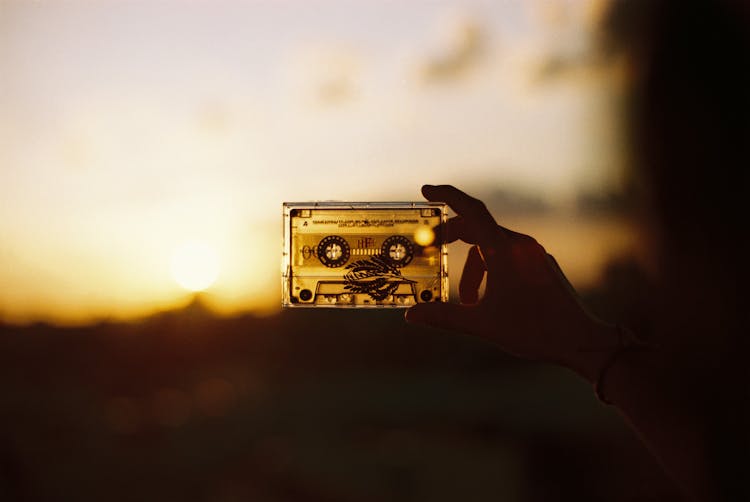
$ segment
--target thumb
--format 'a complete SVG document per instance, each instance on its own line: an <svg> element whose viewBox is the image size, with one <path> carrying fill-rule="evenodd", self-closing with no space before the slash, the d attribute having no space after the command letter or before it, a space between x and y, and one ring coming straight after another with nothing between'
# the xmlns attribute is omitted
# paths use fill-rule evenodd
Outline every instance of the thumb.
<svg viewBox="0 0 750 502"><path fill-rule="evenodd" d="M476 306L472 305L463 305L447 303L421 303L412 307L406 311L405 316L406 321L413 324L424 325L437 328L466 333L471 333L474 323L474 318Z"/></svg>

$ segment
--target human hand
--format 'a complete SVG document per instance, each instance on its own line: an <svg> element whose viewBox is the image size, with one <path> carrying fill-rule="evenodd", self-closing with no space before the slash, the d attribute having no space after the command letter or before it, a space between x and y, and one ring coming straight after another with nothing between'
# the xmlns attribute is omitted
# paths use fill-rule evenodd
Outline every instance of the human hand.
<svg viewBox="0 0 750 502"><path fill-rule="evenodd" d="M589 314L581 305L575 292L552 257L532 237L509 230L497 224L484 203L449 185L424 185L421 190L427 200L445 202L458 214L446 222L442 234L448 243L458 239L474 245L469 251L459 285L460 304L436 303L417 304L406 312L407 321L479 336L495 343L511 354L528 359L559 363L574 370L590 381L594 381L608 349L616 346L619 339L614 328L606 325ZM486 274L485 294L479 299L479 288Z"/></svg>

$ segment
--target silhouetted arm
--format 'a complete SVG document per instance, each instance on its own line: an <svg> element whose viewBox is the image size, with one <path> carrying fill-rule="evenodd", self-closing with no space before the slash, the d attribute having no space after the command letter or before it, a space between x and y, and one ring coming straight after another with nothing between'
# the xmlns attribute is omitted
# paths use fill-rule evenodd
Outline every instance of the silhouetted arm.
<svg viewBox="0 0 750 502"><path fill-rule="evenodd" d="M483 203L448 185L435 186L425 185L421 191L428 200L446 202L458 215L446 222L443 234L447 243L458 239L474 245L469 251L459 286L460 304L423 303L407 310L406 319L412 322L474 335L492 341L511 354L528 359L555 363L571 369L592 384L596 383L606 366L600 390L625 418L667 470L688 493L700 500L713 500L709 472L705 464L705 438L702 427L680 388L679 362L662 350L628 351L614 354L622 349L621 334L616 327L598 320L583 308L575 292L552 257L533 238L507 229L497 224ZM479 287L486 275L485 294L479 299Z"/></svg>

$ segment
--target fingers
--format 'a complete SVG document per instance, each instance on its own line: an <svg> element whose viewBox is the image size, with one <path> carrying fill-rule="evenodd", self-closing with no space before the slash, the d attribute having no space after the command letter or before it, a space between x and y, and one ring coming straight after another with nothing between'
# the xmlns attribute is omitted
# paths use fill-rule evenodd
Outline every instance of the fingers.
<svg viewBox="0 0 750 502"><path fill-rule="evenodd" d="M445 202L461 217L472 227L477 234L484 233L488 234L496 232L497 228L496 222L485 206L483 202L470 196L454 187L450 185L423 185L422 192L425 198L431 201Z"/></svg>
<svg viewBox="0 0 750 502"><path fill-rule="evenodd" d="M441 223L434 228L437 244L450 243L459 240L470 243L474 243L474 236L470 235L467 224L463 217L457 216L448 219L445 223Z"/></svg>
<svg viewBox="0 0 750 502"><path fill-rule="evenodd" d="M499 225L495 225L495 231L490 233L483 231L477 232L476 225L472 225L466 218L460 216L456 216L436 226L434 230L438 244L446 243L447 244L460 240L471 244L486 243L494 237L496 242L498 237L502 240L507 240L508 237L516 238L525 236L507 229Z"/></svg>
<svg viewBox="0 0 750 502"><path fill-rule="evenodd" d="M469 251L462 273L459 285L459 295L461 303L466 304L474 304L478 302L479 296L479 288L486 272L486 265L482 256L477 246L472 246Z"/></svg>
<svg viewBox="0 0 750 502"><path fill-rule="evenodd" d="M436 328L467 333L471 333L475 330L473 320L476 307L472 306L451 304L452 303L422 303L414 306L407 310L405 316L406 320L411 323L424 325Z"/></svg>

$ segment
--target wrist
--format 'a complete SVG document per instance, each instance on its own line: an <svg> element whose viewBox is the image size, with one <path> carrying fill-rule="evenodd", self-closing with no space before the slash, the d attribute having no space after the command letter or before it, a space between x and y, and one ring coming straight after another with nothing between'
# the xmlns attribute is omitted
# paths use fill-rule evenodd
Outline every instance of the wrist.
<svg viewBox="0 0 750 502"><path fill-rule="evenodd" d="M622 347L622 338L617 326L604 323L593 319L588 326L581 331L579 340L563 360L562 364L573 371L593 385L597 383L603 368L612 363L611 359Z"/></svg>

